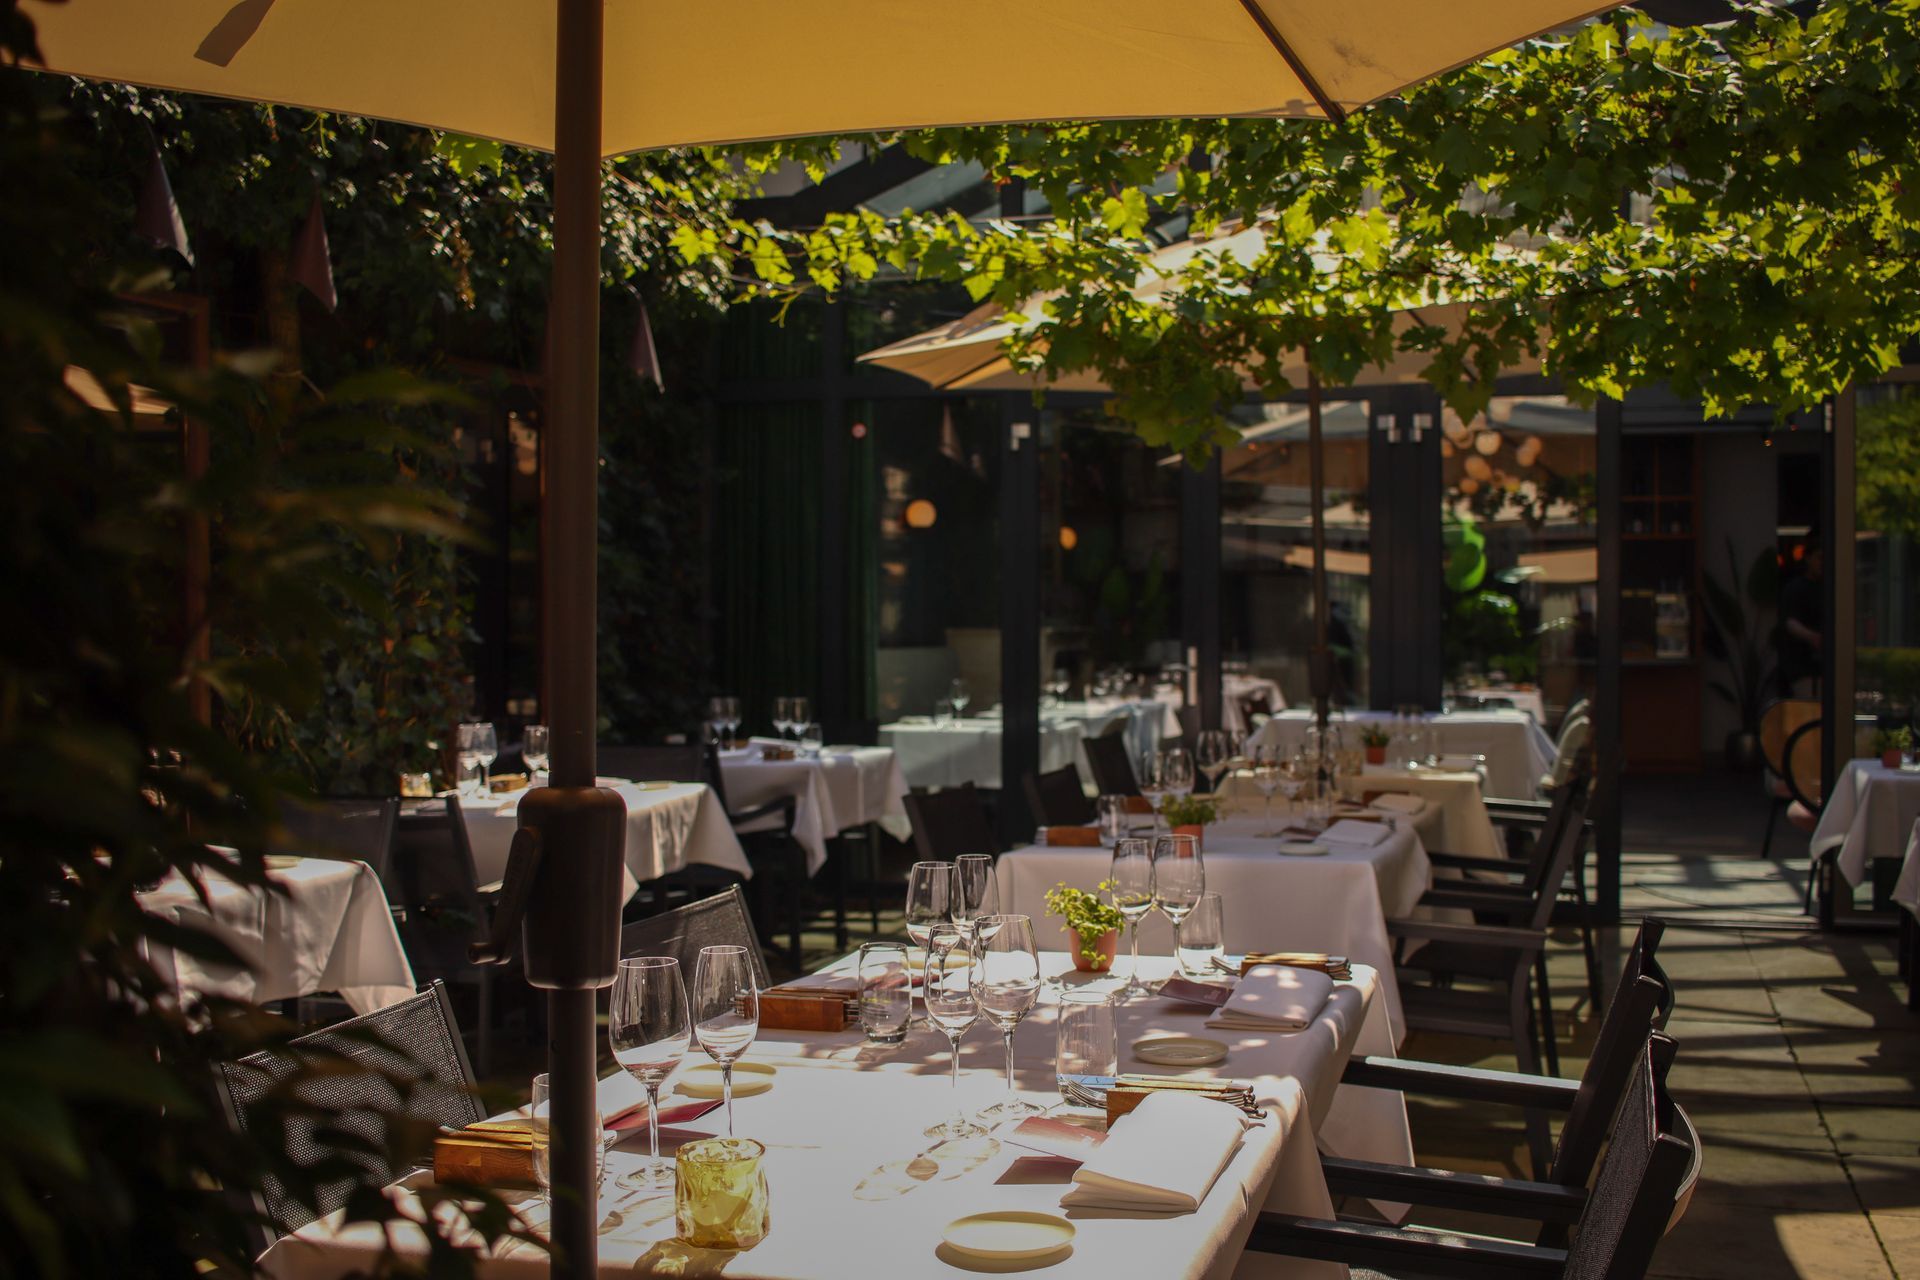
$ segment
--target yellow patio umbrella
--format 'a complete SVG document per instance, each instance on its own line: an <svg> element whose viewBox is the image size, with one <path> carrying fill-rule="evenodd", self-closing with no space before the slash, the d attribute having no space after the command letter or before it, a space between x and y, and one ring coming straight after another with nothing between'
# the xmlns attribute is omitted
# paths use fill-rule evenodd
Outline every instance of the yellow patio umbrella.
<svg viewBox="0 0 1920 1280"><path fill-rule="evenodd" d="M593 1198L578 1195L593 1171L594 990L612 981L617 944L622 810L616 795L594 788L600 158L660 146L999 121L1228 115L1332 118L1510 43L1614 6L1583 0L1053 0L830 0L707 0L135 0L22 0L21 12L36 25L46 69L100 79L396 120L555 152L547 519L541 566L550 593L552 788L521 808L522 836L508 873L527 880L526 969L529 982L551 989L556 1273L592 1276L597 1257Z"/></svg>

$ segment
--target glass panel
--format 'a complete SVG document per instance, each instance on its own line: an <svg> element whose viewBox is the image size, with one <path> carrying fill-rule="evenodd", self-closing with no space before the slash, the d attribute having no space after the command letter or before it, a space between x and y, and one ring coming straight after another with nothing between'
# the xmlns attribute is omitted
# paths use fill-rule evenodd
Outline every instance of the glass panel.
<svg viewBox="0 0 1920 1280"><path fill-rule="evenodd" d="M1598 561L1594 506L1596 446L1595 414L1558 396L1495 397L1486 415L1469 426L1449 410L1442 412L1442 509L1445 573L1443 644L1445 689L1458 702L1510 705L1533 714L1545 726L1554 725L1571 702L1592 694ZM1631 501L1668 512L1659 455L1627 459L1626 486ZM1668 612L1675 601L1663 596L1659 621L1649 615L1648 648L1685 641ZM1691 486L1691 472L1674 461L1667 469ZM1672 589L1685 610L1685 586Z"/></svg>
<svg viewBox="0 0 1920 1280"><path fill-rule="evenodd" d="M1223 723L1230 729L1245 727L1249 715L1310 704L1309 659L1313 638L1307 410L1303 404L1277 403L1244 407L1236 413L1243 439L1224 453L1222 471L1222 589ZM1365 400L1328 403L1323 409L1330 645L1333 651L1336 705L1367 705L1369 698L1368 641L1371 561L1368 450L1369 406Z"/></svg>
<svg viewBox="0 0 1920 1280"><path fill-rule="evenodd" d="M1920 482L1920 384L1883 384L1860 389L1856 404L1856 706L1863 719L1861 729L1913 727L1920 702L1920 507L1915 504ZM1863 731L1858 753L1872 752L1871 734Z"/></svg>

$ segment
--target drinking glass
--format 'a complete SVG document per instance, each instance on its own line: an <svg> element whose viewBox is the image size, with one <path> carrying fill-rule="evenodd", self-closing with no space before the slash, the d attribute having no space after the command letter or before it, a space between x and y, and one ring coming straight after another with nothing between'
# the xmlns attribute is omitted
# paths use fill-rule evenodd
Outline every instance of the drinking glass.
<svg viewBox="0 0 1920 1280"><path fill-rule="evenodd" d="M609 1001L608 1040L616 1062L647 1089L649 1154L647 1163L619 1180L619 1185L632 1191L665 1187L671 1180L672 1166L660 1158L658 1120L660 1087L684 1058L691 1040L686 993L678 960L670 956L621 959Z"/></svg>
<svg viewBox="0 0 1920 1280"><path fill-rule="evenodd" d="M479 750L479 724L470 722L460 723L457 729L456 751L458 770L457 776L462 784L460 789L466 792L465 782L469 775L478 775L481 765L481 758Z"/></svg>
<svg viewBox="0 0 1920 1280"><path fill-rule="evenodd" d="M1181 945L1183 922L1205 890L1205 870L1198 839L1190 835L1174 834L1155 838L1153 850L1153 883L1155 903L1173 924L1176 959Z"/></svg>
<svg viewBox="0 0 1920 1280"><path fill-rule="evenodd" d="M1164 797L1170 790L1162 772L1163 758L1159 750L1149 749L1138 756L1137 783L1140 793L1148 802L1154 814L1154 832L1158 832L1161 820L1160 805Z"/></svg>
<svg viewBox="0 0 1920 1280"><path fill-rule="evenodd" d="M1031 917L1019 914L995 915L980 917L977 943L980 968L978 1003L983 1014L1003 1034L1007 1091L1005 1098L980 1112L978 1118L989 1125L1018 1120L1044 1110L1015 1093L1013 1039L1018 1024L1033 1007L1043 980Z"/></svg>
<svg viewBox="0 0 1920 1280"><path fill-rule="evenodd" d="M1124 796L1099 796L1096 808L1100 833L1103 843L1111 846L1127 835L1129 828L1128 799Z"/></svg>
<svg viewBox="0 0 1920 1280"><path fill-rule="evenodd" d="M1300 797L1313 780L1313 765L1304 752L1279 763L1279 790L1287 799L1290 811L1296 807Z"/></svg>
<svg viewBox="0 0 1920 1280"><path fill-rule="evenodd" d="M796 740L800 737L800 731L811 722L811 711L809 699L803 696L794 696L789 699L790 728Z"/></svg>
<svg viewBox="0 0 1920 1280"><path fill-rule="evenodd" d="M727 745L732 748L738 741L738 730L742 721L741 711L738 697L730 695L725 698Z"/></svg>
<svg viewBox="0 0 1920 1280"><path fill-rule="evenodd" d="M955 1106L952 1118L928 1128L925 1136L945 1140L982 1136L985 1130L967 1118L958 1105L958 1057L961 1040L980 1015L979 988L980 965L972 940L958 927L950 923L934 927L929 936L928 962L923 981L923 996L929 1020L948 1037L951 1049L950 1079L954 1090Z"/></svg>
<svg viewBox="0 0 1920 1280"><path fill-rule="evenodd" d="M971 700L970 687L964 678L955 677L950 683L948 699L957 722L962 716L965 708Z"/></svg>
<svg viewBox="0 0 1920 1280"><path fill-rule="evenodd" d="M777 735L782 739L786 738L793 721L792 710L792 698L784 696L773 699L772 723Z"/></svg>
<svg viewBox="0 0 1920 1280"><path fill-rule="evenodd" d="M1154 868L1151 843L1146 839L1128 838L1117 842L1111 863L1108 881L1113 904L1129 926L1131 965L1129 978L1118 994L1123 999L1150 994L1139 978L1138 923L1154 906Z"/></svg>
<svg viewBox="0 0 1920 1280"><path fill-rule="evenodd" d="M705 1053L721 1066L729 1137L734 1133L731 1067L754 1041L758 1029L759 993L749 951L741 945L705 946L699 954L692 997L695 1037Z"/></svg>
<svg viewBox="0 0 1920 1280"><path fill-rule="evenodd" d="M1183 746L1171 746L1158 749L1160 782L1168 793L1183 799L1192 793L1195 783L1194 762L1189 752Z"/></svg>
<svg viewBox="0 0 1920 1280"><path fill-rule="evenodd" d="M551 1088L549 1074L541 1073L533 1077L529 1113L529 1123L535 1179L539 1187L551 1197L550 1113L551 1109ZM605 1150L603 1142L596 1141L595 1190L604 1174ZM595 1106L595 1133L601 1133L604 1129Z"/></svg>
<svg viewBox="0 0 1920 1280"><path fill-rule="evenodd" d="M999 902L994 867L994 858L990 855L970 854L959 856L954 865L954 892L951 902L951 917L954 923L970 934L978 934L980 924L985 917L998 916Z"/></svg>
<svg viewBox="0 0 1920 1280"><path fill-rule="evenodd" d="M1062 1083L1076 1076L1113 1076L1117 1073L1118 1055L1113 1004L1108 992L1095 988L1076 988L1063 991L1059 1001L1056 1042L1056 1080Z"/></svg>
<svg viewBox="0 0 1920 1280"><path fill-rule="evenodd" d="M808 759L819 759L823 745L823 735L821 727L817 722L807 722L796 725L795 729L801 755Z"/></svg>
<svg viewBox="0 0 1920 1280"><path fill-rule="evenodd" d="M932 931L937 925L952 923L953 905L957 897L957 869L952 862L925 861L916 863L910 869L905 896L904 927L911 940L919 946L930 963L929 942Z"/></svg>
<svg viewBox="0 0 1920 1280"><path fill-rule="evenodd" d="M1269 838L1277 834L1272 824L1271 807L1274 793L1282 787L1282 776L1285 763L1279 748L1262 744L1255 749L1252 770L1254 784L1264 797L1264 829L1261 834Z"/></svg>
<svg viewBox="0 0 1920 1280"><path fill-rule="evenodd" d="M498 758L498 743L494 726L490 723L480 723L475 726L474 749L482 770L480 794L485 795L489 789L488 777L492 763Z"/></svg>
<svg viewBox="0 0 1920 1280"><path fill-rule="evenodd" d="M531 775L529 781L546 775L550 758L550 728L545 725L527 725L524 729L522 756Z"/></svg>
<svg viewBox="0 0 1920 1280"><path fill-rule="evenodd" d="M727 746L727 698L723 696L714 696L709 699L706 722L712 741L723 748Z"/></svg>
<svg viewBox="0 0 1920 1280"><path fill-rule="evenodd" d="M912 1013L911 973L906 947L896 942L874 941L863 945L858 952L859 1014L861 1025L869 1041L880 1044L897 1044L905 1040Z"/></svg>
<svg viewBox="0 0 1920 1280"><path fill-rule="evenodd" d="M1204 730L1197 738L1193 761L1208 779L1210 792L1217 794L1220 789L1221 780L1229 767L1235 753L1231 736L1222 729Z"/></svg>
<svg viewBox="0 0 1920 1280"><path fill-rule="evenodd" d="M1181 973L1191 978L1216 976L1213 958L1224 955L1224 918L1221 894L1208 892L1200 894L1179 933L1176 945L1176 955Z"/></svg>

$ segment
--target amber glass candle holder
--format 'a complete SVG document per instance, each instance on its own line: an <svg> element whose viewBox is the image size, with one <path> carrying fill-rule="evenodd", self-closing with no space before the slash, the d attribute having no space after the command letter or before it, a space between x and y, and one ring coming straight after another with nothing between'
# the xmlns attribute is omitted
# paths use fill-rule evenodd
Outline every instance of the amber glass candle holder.
<svg viewBox="0 0 1920 1280"><path fill-rule="evenodd" d="M769 1197L763 1162L765 1147L755 1140L742 1138L707 1138L681 1145L676 1158L677 1179L675 1204L677 1236L688 1245L709 1249L740 1250L752 1248L765 1238L769 1229Z"/></svg>

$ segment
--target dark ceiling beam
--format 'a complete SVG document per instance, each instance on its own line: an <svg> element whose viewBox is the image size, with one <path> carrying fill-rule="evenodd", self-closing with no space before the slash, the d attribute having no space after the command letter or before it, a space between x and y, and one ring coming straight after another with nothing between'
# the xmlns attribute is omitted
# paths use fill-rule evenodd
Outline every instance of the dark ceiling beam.
<svg viewBox="0 0 1920 1280"><path fill-rule="evenodd" d="M935 167L908 154L904 147L896 145L828 175L823 181L788 196L761 198L743 201L737 206L737 215L750 220L765 219L778 227L809 227L819 225L829 213L848 211Z"/></svg>

